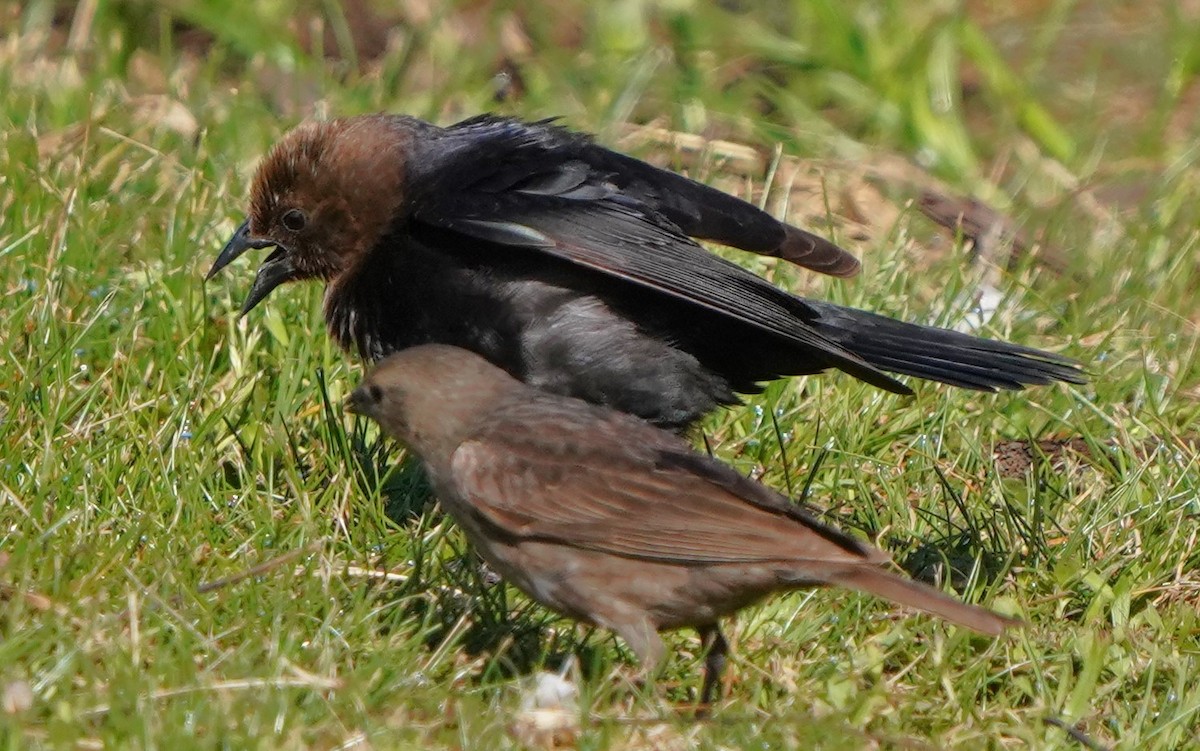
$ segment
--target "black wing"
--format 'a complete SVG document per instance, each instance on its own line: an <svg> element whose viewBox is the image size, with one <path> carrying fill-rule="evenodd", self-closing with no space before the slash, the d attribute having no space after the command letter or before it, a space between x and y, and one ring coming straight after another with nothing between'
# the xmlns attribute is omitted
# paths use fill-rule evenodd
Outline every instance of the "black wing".
<svg viewBox="0 0 1200 751"><path fill-rule="evenodd" d="M446 129L436 138L419 143L411 159L407 186L414 208L409 220L510 249L544 254L696 306L772 335L826 363L882 388L903 394L911 391L818 331L812 324L821 316L813 307L746 270L706 251L663 213L620 186L619 177L599 169L586 158L593 146L587 138L543 122L530 124L483 115Z"/></svg>
<svg viewBox="0 0 1200 751"><path fill-rule="evenodd" d="M469 151L472 139L512 139L517 142L535 143L544 148L567 147L571 152L571 157L602 174L627 197L633 198L667 218L689 237L711 240L741 250L782 258L797 265L837 277L849 277L858 273L861 267L857 258L826 239L780 221L746 201L678 174L595 144L589 137L553 126L549 120L530 124L491 115L481 115L450 127L444 132Z"/></svg>
<svg viewBox="0 0 1200 751"><path fill-rule="evenodd" d="M781 222L748 202L683 176L593 144L582 157L594 167L612 172L614 182L625 194L636 197L668 218L688 236L709 240L746 251L782 258L797 265L829 275L843 278L856 275L862 268L857 258L831 242L807 231Z"/></svg>

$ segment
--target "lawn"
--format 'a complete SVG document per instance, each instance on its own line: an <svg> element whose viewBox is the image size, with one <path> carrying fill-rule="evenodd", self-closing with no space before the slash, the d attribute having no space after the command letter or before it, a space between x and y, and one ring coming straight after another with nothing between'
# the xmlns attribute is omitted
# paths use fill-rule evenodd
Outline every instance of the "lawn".
<svg viewBox="0 0 1200 751"><path fill-rule="evenodd" d="M1169 748L1200 747L1200 510L1196 423L1200 405L1200 15L1189 2L1150 9L1115 3L675 2L407 2L207 3L0 1L0 357L0 736L4 748L514 748L555 742L580 749ZM699 642L691 632L667 637L675 656L656 685L637 684L635 659L616 638L560 620L485 575L401 448L340 408L363 369L324 334L318 286L288 286L239 319L256 261L248 256L206 285L203 274L244 213L253 165L278 136L308 116L401 111L445 124L485 110L561 121L622 149L740 194L840 242L864 259L859 278L833 281L731 251L719 251L798 293L1050 349L1084 361L1092 383L989 395L918 383L915 398L895 397L838 374L781 381L705 423L703 439L720 459L826 511L832 520L887 549L904 569L1028 623L995 642L856 594L828 590L778 597L726 624L734 652L724 698L704 723L685 710L700 688ZM562 669L579 687L578 707L555 715L557 738L531 736L534 676ZM982 202L987 233L943 221L969 198Z"/></svg>

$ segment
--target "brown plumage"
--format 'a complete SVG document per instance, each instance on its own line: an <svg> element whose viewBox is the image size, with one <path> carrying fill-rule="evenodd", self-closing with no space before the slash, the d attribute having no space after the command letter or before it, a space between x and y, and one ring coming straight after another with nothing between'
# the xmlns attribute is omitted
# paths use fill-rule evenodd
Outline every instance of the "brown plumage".
<svg viewBox="0 0 1200 751"><path fill-rule="evenodd" d="M317 278L326 282L325 321L338 342L372 360L417 344L438 342L471 349L530 385L637 415L664 427L681 428L769 379L836 368L894 393L912 393L885 370L984 391L1083 379L1074 361L1030 348L897 321L858 310L796 297L704 249L691 238L708 239L843 277L858 272L858 261L832 243L775 219L740 199L597 145L588 138L553 125L483 115L446 128L403 116L372 115L303 125L286 136L263 161L254 180L249 215L209 270L210 277L248 249L275 247L260 268L242 311L246 312L286 281Z"/></svg>
<svg viewBox="0 0 1200 751"><path fill-rule="evenodd" d="M421 457L444 508L456 519L480 554L506 579L536 601L568 617L609 628L622 637L647 668L662 660L664 649L658 631L689 626L698 628L710 648L702 699L711 699L726 648L717 620L774 592L812 586L835 585L867 592L993 636L1016 622L886 570L886 553L823 524L776 493L691 448L678 437L628 415L530 388L465 349L429 344L404 351L383 361L348 398L347 409L373 418Z"/></svg>

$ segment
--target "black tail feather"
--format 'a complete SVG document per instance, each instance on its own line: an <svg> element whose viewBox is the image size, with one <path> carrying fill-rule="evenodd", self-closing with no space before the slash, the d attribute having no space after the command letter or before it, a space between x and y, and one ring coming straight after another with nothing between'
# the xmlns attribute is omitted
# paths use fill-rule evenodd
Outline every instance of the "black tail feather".
<svg viewBox="0 0 1200 751"><path fill-rule="evenodd" d="M1059 355L1007 342L985 339L950 330L903 322L859 310L809 301L821 313L814 325L818 331L870 364L884 371L936 381L959 387L984 391L1011 390L1057 382L1084 384L1088 379L1077 361Z"/></svg>

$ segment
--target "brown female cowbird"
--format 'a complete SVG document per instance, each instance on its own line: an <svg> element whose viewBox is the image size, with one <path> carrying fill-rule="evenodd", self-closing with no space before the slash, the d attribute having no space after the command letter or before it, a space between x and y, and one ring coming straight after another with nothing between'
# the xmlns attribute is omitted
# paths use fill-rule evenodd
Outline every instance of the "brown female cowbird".
<svg viewBox="0 0 1200 751"><path fill-rule="evenodd" d="M538 602L568 617L611 629L624 639L646 667L654 667L664 655L658 631L695 626L709 647L702 701L710 700L727 650L717 619L777 591L832 584L863 591L934 614L981 633L997 635L1014 621L883 569L887 554L820 522L778 494L689 447L682 439L632 416L526 386L472 352L444 345L424 345L401 351L382 362L348 398L347 410L371 417L420 456L444 508L455 518L479 553L502 576Z"/></svg>
<svg viewBox="0 0 1200 751"><path fill-rule="evenodd" d="M284 282L315 278L326 282L325 320L336 341L372 361L416 344L438 342L471 349L530 385L637 415L664 427L683 428L720 405L737 403L735 392L757 392L761 381L836 368L895 393L913 393L883 370L983 390L1084 379L1073 360L1029 348L897 321L858 310L796 297L700 247L693 236L784 259L842 277L857 272L859 263L833 244L782 222L732 196L618 153L546 121L530 123L485 114L443 129L412 117L375 115L304 124L286 136L261 164L253 183L249 216L221 252L208 277L251 248L275 247L260 267L242 312L248 311Z"/></svg>

